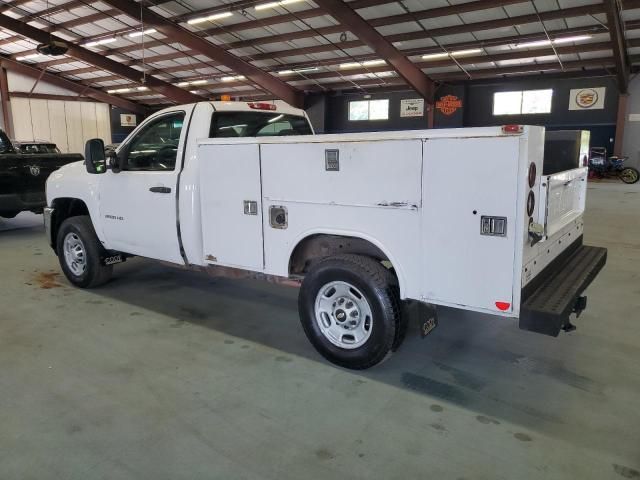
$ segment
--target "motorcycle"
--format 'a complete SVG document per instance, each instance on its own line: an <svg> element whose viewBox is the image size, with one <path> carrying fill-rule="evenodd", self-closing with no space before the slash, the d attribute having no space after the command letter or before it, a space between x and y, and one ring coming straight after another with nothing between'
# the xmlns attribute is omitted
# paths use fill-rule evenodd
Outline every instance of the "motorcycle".
<svg viewBox="0 0 640 480"><path fill-rule="evenodd" d="M608 156L606 148L600 147L591 147L588 166L589 170L589 178L609 178L616 177L628 184L633 184L639 181L640 177L640 173L636 168L623 166L628 157Z"/></svg>

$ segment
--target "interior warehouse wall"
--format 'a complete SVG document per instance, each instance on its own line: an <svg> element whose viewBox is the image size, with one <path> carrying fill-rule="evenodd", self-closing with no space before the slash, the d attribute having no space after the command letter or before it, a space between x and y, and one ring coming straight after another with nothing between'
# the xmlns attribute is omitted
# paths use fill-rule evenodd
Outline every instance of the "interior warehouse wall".
<svg viewBox="0 0 640 480"><path fill-rule="evenodd" d="M626 125L624 135L622 154L629 157L628 165L640 168L640 77L636 76L630 81L629 88L629 96L628 100Z"/></svg>
<svg viewBox="0 0 640 480"><path fill-rule="evenodd" d="M36 98L27 98L10 95L12 118L15 140L46 140L55 143L63 153L83 153L86 140L93 138L101 138L107 143L111 143L110 108L109 104L87 101L65 100L52 100ZM8 71L8 81L10 93L22 92L27 94L33 88L34 80ZM74 97L78 94L40 81L32 93L42 94L59 95Z"/></svg>
<svg viewBox="0 0 640 480"><path fill-rule="evenodd" d="M606 147L609 152L613 152L618 101L618 91L614 78L609 76L598 76L574 78L564 77L538 77L505 79L468 83L466 89L464 116L464 125L469 127L511 124L527 124L544 126L551 130L566 129L585 129L591 131L591 146ZM495 92L506 91L533 90L553 88L552 107L550 114L510 115L493 116L493 97ZM569 110L570 89L606 87L604 109Z"/></svg>

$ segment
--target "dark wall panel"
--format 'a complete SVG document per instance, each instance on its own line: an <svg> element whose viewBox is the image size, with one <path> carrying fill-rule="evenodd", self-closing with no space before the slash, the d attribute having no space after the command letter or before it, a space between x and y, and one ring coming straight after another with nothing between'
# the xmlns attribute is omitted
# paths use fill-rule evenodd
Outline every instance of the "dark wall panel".
<svg viewBox="0 0 640 480"><path fill-rule="evenodd" d="M348 121L349 101L368 99L362 94L345 94L327 97L326 112L325 133L363 132L370 131L427 129L427 112L421 117L400 117L400 100L405 99L420 98L417 93L411 91L397 92L371 94L369 99L389 99L389 120L363 121Z"/></svg>
<svg viewBox="0 0 640 480"><path fill-rule="evenodd" d="M605 125L615 125L617 112L618 92L615 81L612 77L591 77L589 78L563 78L507 79L485 83L476 83L467 85L467 105L465 109L465 126L481 126L500 125L508 123L571 127ZM531 90L553 88L552 109L551 114L527 115L515 115L493 116L493 93L503 91ZM570 90L590 87L606 87L605 102L605 108L601 110L569 110Z"/></svg>
<svg viewBox="0 0 640 480"><path fill-rule="evenodd" d="M121 114L125 114L133 116L136 118L136 125L139 125L145 117L139 114L135 114L118 107L112 106L111 109L111 123L112 143L120 143L136 128L133 126L127 127L121 125Z"/></svg>

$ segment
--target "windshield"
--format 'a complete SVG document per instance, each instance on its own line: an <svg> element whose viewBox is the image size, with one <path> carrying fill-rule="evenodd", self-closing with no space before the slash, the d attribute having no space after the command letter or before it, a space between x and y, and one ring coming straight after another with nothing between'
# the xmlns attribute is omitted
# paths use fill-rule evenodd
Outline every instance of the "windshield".
<svg viewBox="0 0 640 480"><path fill-rule="evenodd" d="M264 137L298 135L311 135L312 133L309 123L305 117L285 114L280 114L273 112L217 112L213 115L210 133L210 138L251 137Z"/></svg>

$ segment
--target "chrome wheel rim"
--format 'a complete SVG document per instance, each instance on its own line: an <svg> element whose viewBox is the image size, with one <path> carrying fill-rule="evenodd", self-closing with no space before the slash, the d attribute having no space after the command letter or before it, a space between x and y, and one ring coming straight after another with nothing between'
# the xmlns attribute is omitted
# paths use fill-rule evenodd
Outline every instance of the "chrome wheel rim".
<svg viewBox="0 0 640 480"><path fill-rule="evenodd" d="M65 262L70 271L76 276L80 276L86 271L86 252L84 244L78 235L72 232L66 235L63 243L63 247Z"/></svg>
<svg viewBox="0 0 640 480"><path fill-rule="evenodd" d="M372 333L373 319L370 306L362 292L352 285L343 281L335 281L326 284L319 290L315 302L315 320L323 336L334 345L346 349L355 349L366 343Z"/></svg>

